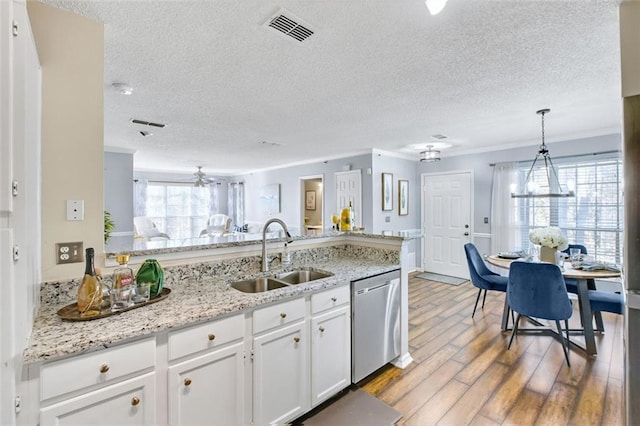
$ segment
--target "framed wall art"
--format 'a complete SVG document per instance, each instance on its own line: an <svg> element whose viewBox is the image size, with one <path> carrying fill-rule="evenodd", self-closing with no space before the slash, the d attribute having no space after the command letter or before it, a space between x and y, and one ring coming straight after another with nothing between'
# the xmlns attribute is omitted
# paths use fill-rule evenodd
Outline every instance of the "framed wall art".
<svg viewBox="0 0 640 426"><path fill-rule="evenodd" d="M388 211L393 210L393 175L390 173L382 173L382 211Z"/></svg>
<svg viewBox="0 0 640 426"><path fill-rule="evenodd" d="M305 206L306 210L316 210L316 191L314 190L307 190L305 193Z"/></svg>
<svg viewBox="0 0 640 426"><path fill-rule="evenodd" d="M408 192L409 180L398 180L398 214L401 216L408 215Z"/></svg>

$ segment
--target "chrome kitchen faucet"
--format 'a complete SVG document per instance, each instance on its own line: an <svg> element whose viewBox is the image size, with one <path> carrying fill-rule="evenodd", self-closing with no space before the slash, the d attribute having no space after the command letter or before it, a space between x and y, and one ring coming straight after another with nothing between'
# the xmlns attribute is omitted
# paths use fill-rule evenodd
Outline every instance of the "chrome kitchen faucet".
<svg viewBox="0 0 640 426"><path fill-rule="evenodd" d="M292 243L293 240L288 230L287 226L281 219L275 218L271 218L264 224L262 236L262 266L261 271L265 272L269 271L269 260L267 256L266 243L266 234L269 224L276 223L280 224L285 232L287 243Z"/></svg>

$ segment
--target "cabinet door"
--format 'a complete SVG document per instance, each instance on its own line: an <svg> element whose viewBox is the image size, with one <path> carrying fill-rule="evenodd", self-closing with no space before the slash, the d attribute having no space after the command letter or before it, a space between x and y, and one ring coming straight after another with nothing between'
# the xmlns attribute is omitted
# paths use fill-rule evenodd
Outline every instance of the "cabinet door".
<svg viewBox="0 0 640 426"><path fill-rule="evenodd" d="M245 385L243 343L239 343L173 366L168 368L169 400L169 413L171 425L244 425L244 393Z"/></svg>
<svg viewBox="0 0 640 426"><path fill-rule="evenodd" d="M47 425L155 425L155 401L155 373L150 373L124 382L106 387L41 409L40 414L40 424Z"/></svg>
<svg viewBox="0 0 640 426"><path fill-rule="evenodd" d="M351 379L351 344L350 309L348 305L343 307L312 318L311 327L312 348L311 353L311 368L312 406L316 405L350 385Z"/></svg>
<svg viewBox="0 0 640 426"><path fill-rule="evenodd" d="M254 338L254 421L255 425L280 424L299 416L309 409L309 392L308 343L305 320L292 324Z"/></svg>

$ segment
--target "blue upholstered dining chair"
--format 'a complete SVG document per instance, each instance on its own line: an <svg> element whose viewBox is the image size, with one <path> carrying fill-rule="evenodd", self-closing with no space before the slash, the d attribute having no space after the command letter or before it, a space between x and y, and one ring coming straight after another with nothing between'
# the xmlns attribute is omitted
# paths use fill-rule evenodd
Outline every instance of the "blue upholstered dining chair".
<svg viewBox="0 0 640 426"><path fill-rule="evenodd" d="M578 284L576 278L565 278L565 282L569 293L578 294ZM604 324L599 310L591 308L595 319L596 325L596 329L601 332L604 332ZM570 249L575 248L579 249L581 254L586 255L588 254L587 250L585 246L580 244L569 244L568 248L563 251L562 252L568 255L570 254ZM596 285L594 279L587 279L587 286L590 291L596 290ZM578 299L578 303L580 304L580 299Z"/></svg>
<svg viewBox="0 0 640 426"><path fill-rule="evenodd" d="M468 242L464 247L472 284L479 289L472 315L474 317L479 299L484 289L484 294L482 308L484 308L487 290L506 292L508 278L495 273L489 270L474 244Z"/></svg>
<svg viewBox="0 0 640 426"><path fill-rule="evenodd" d="M568 352L569 342L569 335L568 320L573 312L562 273L557 265L545 263L521 262L517 261L511 264L509 272L509 279L507 289L507 299L510 308L517 313L508 348L509 349L518 330L518 326L521 316L537 318L555 321L561 341L567 363L570 367ZM565 321L566 339L562 337L561 320Z"/></svg>
<svg viewBox="0 0 640 426"><path fill-rule="evenodd" d="M577 294L577 280L573 278L565 278L565 282L567 287L567 292ZM570 253L570 249L579 249L581 254L586 255L588 254L585 246L580 244L569 244L568 248L562 252L568 256ZM588 286L590 290L595 290L595 280L588 280Z"/></svg>
<svg viewBox="0 0 640 426"><path fill-rule="evenodd" d="M622 315L624 307L624 300L622 294L618 293L593 290L589 290L589 298L592 311L596 312L609 312Z"/></svg>

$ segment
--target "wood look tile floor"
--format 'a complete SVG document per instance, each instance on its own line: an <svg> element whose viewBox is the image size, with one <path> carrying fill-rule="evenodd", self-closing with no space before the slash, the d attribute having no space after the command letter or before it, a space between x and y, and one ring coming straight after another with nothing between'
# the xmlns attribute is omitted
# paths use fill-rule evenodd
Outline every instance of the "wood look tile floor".
<svg viewBox="0 0 640 426"><path fill-rule="evenodd" d="M456 286L416 278L414 273L409 278L409 345L414 362L404 370L389 366L377 373L363 385L363 389L397 409L402 415L399 425L590 425L623 425L623 316L604 313L605 333L596 333L598 356L590 358L576 347L570 351L571 367L567 367L559 340L547 335L518 335L509 351L507 347L510 332L501 332L500 325L505 293L488 292L484 309L479 308L473 320L471 315L478 290L469 282ZM576 302L572 322L579 322Z"/></svg>

